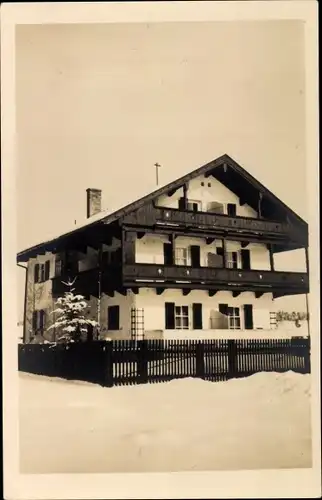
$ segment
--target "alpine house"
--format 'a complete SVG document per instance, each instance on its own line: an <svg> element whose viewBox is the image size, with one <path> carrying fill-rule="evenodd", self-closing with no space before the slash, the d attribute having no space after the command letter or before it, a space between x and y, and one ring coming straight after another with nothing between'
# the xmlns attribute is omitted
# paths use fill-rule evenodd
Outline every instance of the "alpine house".
<svg viewBox="0 0 322 500"><path fill-rule="evenodd" d="M67 290L64 284L68 279L74 280L75 293L85 295L89 304L89 316L101 324L98 332L92 332L95 338L129 339L150 338L215 338L230 329L238 336L253 334L255 339L257 330L271 331L275 326L271 314L274 299L285 295L306 294L309 290L308 265L308 224L226 154L200 168L111 213L101 212L101 190L87 189L87 220L84 225L58 237L24 250L17 255L17 264L26 263L26 285L24 331L24 342L30 342L37 331L50 341L55 332L46 328L54 321L52 313L55 300ZM305 248L307 272L282 272L274 270L274 253Z"/></svg>

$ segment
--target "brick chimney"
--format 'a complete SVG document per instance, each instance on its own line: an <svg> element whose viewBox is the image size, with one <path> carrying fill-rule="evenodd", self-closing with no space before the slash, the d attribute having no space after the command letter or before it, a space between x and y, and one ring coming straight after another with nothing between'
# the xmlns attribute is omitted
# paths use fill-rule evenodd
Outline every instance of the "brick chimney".
<svg viewBox="0 0 322 500"><path fill-rule="evenodd" d="M88 218L100 212L101 212L101 199L102 191L98 189L89 188L86 190L87 196L87 218Z"/></svg>

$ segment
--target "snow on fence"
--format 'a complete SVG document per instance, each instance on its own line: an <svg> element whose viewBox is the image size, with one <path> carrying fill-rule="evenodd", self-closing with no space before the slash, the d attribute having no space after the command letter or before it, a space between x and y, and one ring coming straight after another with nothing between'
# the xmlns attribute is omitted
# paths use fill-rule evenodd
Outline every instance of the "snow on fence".
<svg viewBox="0 0 322 500"><path fill-rule="evenodd" d="M310 346L308 338L281 339L262 340L229 340L183 341L155 340L96 342L48 345L50 344L30 344L18 345L19 362L18 366L20 371L66 379L87 381L110 387L115 385L162 382L177 378L194 377L214 381L220 381L232 378L248 376L257 372L266 371L281 372L291 370L301 373L310 373Z"/></svg>

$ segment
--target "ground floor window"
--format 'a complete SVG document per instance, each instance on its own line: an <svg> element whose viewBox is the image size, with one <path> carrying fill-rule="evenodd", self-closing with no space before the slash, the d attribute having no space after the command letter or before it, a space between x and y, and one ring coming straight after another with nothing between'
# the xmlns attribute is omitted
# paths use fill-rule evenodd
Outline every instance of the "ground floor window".
<svg viewBox="0 0 322 500"><path fill-rule="evenodd" d="M235 307L228 307L227 312L228 317L228 321L229 329L240 329L241 327L240 314L240 309Z"/></svg>
<svg viewBox="0 0 322 500"><path fill-rule="evenodd" d="M188 306L175 306L175 329L188 329L189 327L189 311Z"/></svg>
<svg viewBox="0 0 322 500"><path fill-rule="evenodd" d="M117 305L113 306L109 306L108 309L108 330L118 330L120 329L119 316L119 306Z"/></svg>
<svg viewBox="0 0 322 500"><path fill-rule="evenodd" d="M32 324L33 326L33 332L34 334L38 333L42 333L45 329L46 323L46 315L45 310L37 310L33 312Z"/></svg>

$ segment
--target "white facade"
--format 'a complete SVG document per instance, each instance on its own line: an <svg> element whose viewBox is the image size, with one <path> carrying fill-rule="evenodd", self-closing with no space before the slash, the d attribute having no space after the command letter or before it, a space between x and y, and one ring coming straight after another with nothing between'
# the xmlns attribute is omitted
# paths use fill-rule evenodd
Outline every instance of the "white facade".
<svg viewBox="0 0 322 500"><path fill-rule="evenodd" d="M237 209L236 214L238 216L251 217L256 218L258 215L253 209L246 204L242 206L240 206L238 197L217 180L211 176L206 179L203 175L189 181L187 193L188 200L198 202L200 211L208 211L212 203L216 202L224 204L224 213L227 213L227 204L236 204ZM160 196L155 205L170 208L178 208L178 201L183 195L183 188L179 188L171 197L167 196Z"/></svg>

